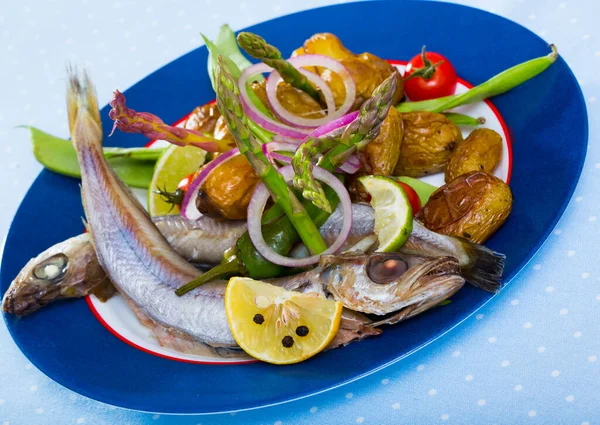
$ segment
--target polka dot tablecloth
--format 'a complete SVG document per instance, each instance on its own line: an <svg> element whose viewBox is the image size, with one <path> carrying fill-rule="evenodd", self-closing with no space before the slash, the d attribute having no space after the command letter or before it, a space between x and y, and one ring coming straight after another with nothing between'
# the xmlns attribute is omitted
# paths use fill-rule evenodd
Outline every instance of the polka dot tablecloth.
<svg viewBox="0 0 600 425"><path fill-rule="evenodd" d="M287 404L232 415L186 416L153 415L120 409L87 399L51 381L28 362L12 341L3 323L0 327L0 425L71 424L351 424L600 424L600 263L597 250L600 245L600 136L597 98L600 94L600 4L595 0L497 0L493 2L470 0L463 2L515 20L558 46L582 86L590 115L590 144L581 180L568 209L542 249L506 289L461 326L406 359L371 376L329 392ZM14 126L28 123L60 136L67 136L66 114L63 95L65 61L72 61L91 69L103 105L115 88L125 89L149 73L202 43L198 31L216 35L220 23L227 22L235 29L298 10L334 3L328 0L285 0L255 1L212 0L180 1L44 1L20 0L0 8L0 188L0 236L4 237L19 201L41 168L31 155L27 132Z"/></svg>

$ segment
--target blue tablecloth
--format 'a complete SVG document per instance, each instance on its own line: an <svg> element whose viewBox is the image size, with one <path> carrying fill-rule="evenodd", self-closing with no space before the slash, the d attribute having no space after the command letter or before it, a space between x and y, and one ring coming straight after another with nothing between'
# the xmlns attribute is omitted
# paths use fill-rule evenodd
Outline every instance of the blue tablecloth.
<svg viewBox="0 0 600 425"><path fill-rule="evenodd" d="M183 417L147 414L123 410L84 398L54 383L33 367L13 343L3 323L0 327L0 425L43 424L334 424L449 423L460 424L600 424L600 263L597 249L600 242L600 142L597 130L600 123L597 100L600 95L600 31L597 20L600 9L597 0L497 0L492 2L472 0L462 2L515 20L555 44L574 71L584 91L590 115L590 144L582 178L566 213L542 249L507 288L470 319L451 332L406 359L371 376L329 392L279 406L234 414ZM199 30L213 36L221 23L228 22L234 29L305 8L335 3L329 0L293 1L289 0L253 1L210 0L200 1L117 1L39 2L24 0L0 8L0 146L0 235L5 235L11 218L24 192L40 169L31 154L27 134L14 125L31 124L58 135L68 135L63 94L64 62L72 61L90 68L103 105L114 88L126 88L152 71L200 44Z"/></svg>

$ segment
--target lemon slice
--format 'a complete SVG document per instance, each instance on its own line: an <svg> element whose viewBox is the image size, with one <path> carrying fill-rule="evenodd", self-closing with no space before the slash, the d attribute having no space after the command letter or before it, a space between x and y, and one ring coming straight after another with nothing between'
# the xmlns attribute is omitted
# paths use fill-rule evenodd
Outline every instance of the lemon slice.
<svg viewBox="0 0 600 425"><path fill-rule="evenodd" d="M263 282L241 277L230 278L225 295L225 308L232 334L240 347L251 356L265 362L276 364L289 364L303 361L315 355L325 348L335 336L339 328L342 311L342 303L325 299L315 293L302 293L290 291Z"/></svg>
<svg viewBox="0 0 600 425"><path fill-rule="evenodd" d="M393 252L398 250L407 240L412 230L413 213L410 203L406 194L400 185L395 181L390 178L382 176L366 176L359 179L359 181L371 196L371 204L374 209L375 229L379 242L379 247L377 251L384 252Z"/></svg>
<svg viewBox="0 0 600 425"><path fill-rule="evenodd" d="M174 214L179 214L179 208L167 202L155 191L159 189L174 192L181 180L190 174L196 171L204 164L206 157L206 151L192 146L181 147L172 145L160 156L155 166L152 180L148 192L148 209L151 216Z"/></svg>

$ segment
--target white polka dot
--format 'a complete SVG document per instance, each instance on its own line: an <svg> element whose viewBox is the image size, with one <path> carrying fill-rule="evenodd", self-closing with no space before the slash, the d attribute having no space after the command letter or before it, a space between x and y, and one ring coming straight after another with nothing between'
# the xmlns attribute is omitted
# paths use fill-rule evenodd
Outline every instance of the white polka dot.
<svg viewBox="0 0 600 425"><path fill-rule="evenodd" d="M589 222L595 222L597 220L597 216L590 216L588 219Z"/></svg>
<svg viewBox="0 0 600 425"><path fill-rule="evenodd" d="M523 326L525 329L529 329L533 327L531 326L533 326L531 322L527 322L523 324Z"/></svg>
<svg viewBox="0 0 600 425"><path fill-rule="evenodd" d="M82 417L81 417L77 419L76 423L79 424L83 424L85 421L86 420Z"/></svg>
<svg viewBox="0 0 600 425"><path fill-rule="evenodd" d="M8 421L4 421L2 425L10 425L10 422Z"/></svg>
<svg viewBox="0 0 600 425"><path fill-rule="evenodd" d="M495 343L497 340L497 338L495 337L489 337L488 340L489 343Z"/></svg>
<svg viewBox="0 0 600 425"><path fill-rule="evenodd" d="M477 404L480 406L484 406L486 403L487 402L483 399L481 399L477 401Z"/></svg>
<svg viewBox="0 0 600 425"><path fill-rule="evenodd" d="M356 419L356 423L358 423L359 424L364 422L364 417L357 417Z"/></svg>
<svg viewBox="0 0 600 425"><path fill-rule="evenodd" d="M566 8L567 4L565 3L560 3L559 6L561 8Z"/></svg>
<svg viewBox="0 0 600 425"><path fill-rule="evenodd" d="M383 379L381 382L382 385L387 385L389 383L389 379L385 378L387 379Z"/></svg>
<svg viewBox="0 0 600 425"><path fill-rule="evenodd" d="M313 414L317 412L318 408L316 407L311 407L309 411L309 412Z"/></svg>
<svg viewBox="0 0 600 425"><path fill-rule="evenodd" d="M558 377L560 375L560 371L556 370L554 370L551 372L551 376L554 377Z"/></svg>
<svg viewBox="0 0 600 425"><path fill-rule="evenodd" d="M453 352L452 355L454 357L459 357L461 354L461 352L457 350Z"/></svg>
<svg viewBox="0 0 600 425"><path fill-rule="evenodd" d="M596 295L595 299L598 301L600 301L600 294Z"/></svg>
<svg viewBox="0 0 600 425"><path fill-rule="evenodd" d="M514 306L518 305L519 304L519 300L515 299L511 300L510 304Z"/></svg>
<svg viewBox="0 0 600 425"><path fill-rule="evenodd" d="M550 293L554 291L554 290L553 286L549 286L547 287L546 287L545 291Z"/></svg>
<svg viewBox="0 0 600 425"><path fill-rule="evenodd" d="M42 408L37 408L35 411L36 414L40 415L44 413L44 409Z"/></svg>
<svg viewBox="0 0 600 425"><path fill-rule="evenodd" d="M570 257L574 256L576 252L573 250L569 250L567 253L568 256Z"/></svg>
<svg viewBox="0 0 600 425"><path fill-rule="evenodd" d="M30 391L33 392L35 392L38 388L38 386L37 385L33 385L30 387Z"/></svg>
<svg viewBox="0 0 600 425"><path fill-rule="evenodd" d="M568 313L568 309L566 308L564 308L560 310L559 313L561 315L566 315Z"/></svg>
<svg viewBox="0 0 600 425"><path fill-rule="evenodd" d="M277 421L273 423L275 424L273 425L282 425L282 421Z"/></svg>
<svg viewBox="0 0 600 425"><path fill-rule="evenodd" d="M420 365L416 367L417 371L421 371L425 369L425 366L424 365Z"/></svg>
<svg viewBox="0 0 600 425"><path fill-rule="evenodd" d="M530 417L534 417L537 416L537 412L534 410L530 410L528 413L529 418Z"/></svg>
<svg viewBox="0 0 600 425"><path fill-rule="evenodd" d="M562 230L560 229L556 229L554 232L555 235L560 235L562 232Z"/></svg>
<svg viewBox="0 0 600 425"><path fill-rule="evenodd" d="M571 18L569 22L573 24L577 23L578 19L577 21L577 18Z"/></svg>
<svg viewBox="0 0 600 425"><path fill-rule="evenodd" d="M537 349L538 353L542 353L545 352L546 349L545 346L539 346Z"/></svg>
<svg viewBox="0 0 600 425"><path fill-rule="evenodd" d="M590 423L586 421L585 421L580 424L582 425L590 425Z"/></svg>
<svg viewBox="0 0 600 425"><path fill-rule="evenodd" d="M508 367L510 365L510 361L506 360L504 360L501 362L501 366L504 367Z"/></svg>
<svg viewBox="0 0 600 425"><path fill-rule="evenodd" d="M465 380L469 382L473 380L474 379L473 375L469 374L465 376Z"/></svg>
<svg viewBox="0 0 600 425"><path fill-rule="evenodd" d="M589 277L589 273L587 272L583 272L581 275L582 279L587 279Z"/></svg>
<svg viewBox="0 0 600 425"><path fill-rule="evenodd" d="M592 355L588 357L588 362L593 363L597 361L597 357L596 355Z"/></svg>
<svg viewBox="0 0 600 425"><path fill-rule="evenodd" d="M437 394L437 390L435 389L431 389L428 391L428 395L432 396Z"/></svg>
<svg viewBox="0 0 600 425"><path fill-rule="evenodd" d="M599 162L595 164L595 168L600 169L600 162Z"/></svg>
<svg viewBox="0 0 600 425"><path fill-rule="evenodd" d="M536 19L536 15L535 14L531 14L527 17L531 20L535 20Z"/></svg>
<svg viewBox="0 0 600 425"><path fill-rule="evenodd" d="M582 37L583 40L587 40L590 39L590 35L588 34L584 34Z"/></svg>
<svg viewBox="0 0 600 425"><path fill-rule="evenodd" d="M583 199L583 197L581 196L577 196L575 199L576 202L581 202Z"/></svg>
<svg viewBox="0 0 600 425"><path fill-rule="evenodd" d="M160 415L156 414L152 416L153 420L158 420L160 417Z"/></svg>
<svg viewBox="0 0 600 425"><path fill-rule="evenodd" d="M353 397L353 393L347 393L345 396L346 399L351 399Z"/></svg>
<svg viewBox="0 0 600 425"><path fill-rule="evenodd" d="M393 403L391 407L392 407L392 409L396 410L400 409L400 404L398 403Z"/></svg>
<svg viewBox="0 0 600 425"><path fill-rule="evenodd" d="M582 336L582 332L581 331L577 331L572 335L576 338L580 338Z"/></svg>
<svg viewBox="0 0 600 425"><path fill-rule="evenodd" d="M484 315L482 314L477 314L476 316L476 320L480 320L483 319Z"/></svg>
<svg viewBox="0 0 600 425"><path fill-rule="evenodd" d="M523 388L522 385L519 384L515 386L514 389L517 393L518 392L522 391Z"/></svg>
<svg viewBox="0 0 600 425"><path fill-rule="evenodd" d="M569 395L565 397L565 401L569 402L573 402L575 399L576 398L572 395Z"/></svg>
<svg viewBox="0 0 600 425"><path fill-rule="evenodd" d="M449 417L449 414L445 413L443 414L442 414L440 418L445 421L445 420L449 419L450 415Z"/></svg>
<svg viewBox="0 0 600 425"><path fill-rule="evenodd" d="M4 399L0 399L0 406L5 404L5 400Z"/></svg>
<svg viewBox="0 0 600 425"><path fill-rule="evenodd" d="M542 265L540 264L535 264L533 267L534 270L540 270L542 267Z"/></svg>

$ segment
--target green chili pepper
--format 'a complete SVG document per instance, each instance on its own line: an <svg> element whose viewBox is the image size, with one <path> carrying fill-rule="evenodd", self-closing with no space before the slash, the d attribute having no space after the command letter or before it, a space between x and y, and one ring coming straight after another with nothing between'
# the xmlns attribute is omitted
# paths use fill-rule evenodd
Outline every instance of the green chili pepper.
<svg viewBox="0 0 600 425"><path fill-rule="evenodd" d="M533 59L508 69L493 77L489 80L475 87L464 93L435 99L416 102L406 102L402 103L396 107L398 111L403 112L423 111L436 112L442 112L453 108L459 106L472 103L504 93L536 76L548 68L558 57L557 49L554 45L550 45L551 53L545 56Z"/></svg>
<svg viewBox="0 0 600 425"><path fill-rule="evenodd" d="M129 186L140 188L148 188L152 179L155 162L166 148L104 148L104 155L119 177ZM60 174L77 178L81 177L79 165L76 152L73 147L71 141L59 138L51 135L33 127L24 127L30 130L34 156L46 168Z"/></svg>

